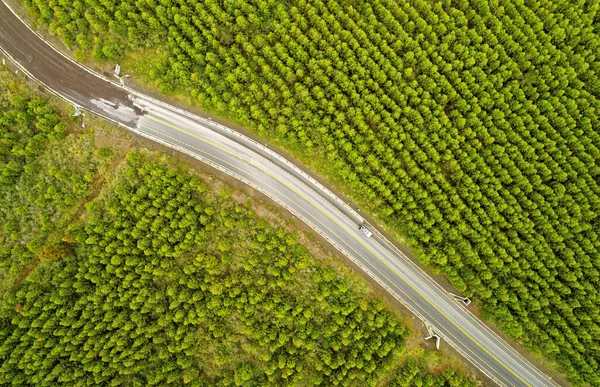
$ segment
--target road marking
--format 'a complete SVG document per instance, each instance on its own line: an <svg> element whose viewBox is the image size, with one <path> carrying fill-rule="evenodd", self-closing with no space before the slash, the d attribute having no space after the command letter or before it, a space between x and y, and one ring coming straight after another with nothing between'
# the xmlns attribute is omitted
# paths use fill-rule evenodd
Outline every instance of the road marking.
<svg viewBox="0 0 600 387"><path fill-rule="evenodd" d="M143 125L145 128L165 137L201 152L231 167L263 183L263 185L270 187L273 191L277 193L282 197L295 204L296 203L278 190L262 180L257 178L246 171L206 151L159 131ZM357 255L362 258L364 262L392 284L393 287L407 299L411 301L433 321L439 324L440 323L421 307L409 296L402 290L395 285L389 278L375 267L358 252L344 241L342 243L351 249ZM486 362L468 348L465 349L470 352L472 357L471 361L477 362L477 360L481 363L485 365L491 370L496 373L498 373ZM311 214L301 207L297 207L302 211L312 218L324 228L335 234L330 228L325 225ZM512 386L515 386L502 376L502 375L498 374L490 377L497 380L497 376L503 379L504 381ZM305 198L308 202L313 204L314 208L325 215L327 215L322 211L309 200ZM281 182L286 188L291 189L287 184L283 183L278 179L276 180ZM456 337L446 330L447 334L456 339ZM201 139L199 139L204 142L209 143L211 142ZM261 169L260 170L264 173L272 177L270 174L266 173ZM238 156L234 154L237 158L243 160ZM250 163L249 164L256 168L257 167ZM387 284L383 287L389 287ZM398 274L392 269L394 273ZM329 216L328 218L333 221ZM339 225L335 220L334 222ZM347 233L348 231L344 228Z"/></svg>
<svg viewBox="0 0 600 387"><path fill-rule="evenodd" d="M245 162L274 179L301 197L337 225L372 254L406 284L410 287L459 330L481 349L505 368L527 386L531 385L477 341L461 327L452 320L448 315L432 302L420 291L393 268L383 259L360 239L348 231L348 229L332 218L315 203L304 195L275 176L249 161L243 158L231 151L223 147L183 129L152 116L146 115L149 119L171 128L210 145L228 154ZM390 279L369 263L367 259L342 240L342 242L359 256L390 283L407 298L416 305L433 321L443 327L439 322L394 284ZM200 151L256 179L247 172L205 151L155 130L145 126L145 127ZM305 210L299 207L305 212L333 234L334 232ZM478 356L467 348L471 354L479 359L480 361L491 369L494 369ZM271 187L283 197L293 203L293 201L283 194L272 187ZM450 332L446 330L447 334L456 340L456 337ZM501 375L497 374L509 384L513 385Z"/></svg>
<svg viewBox="0 0 600 387"><path fill-rule="evenodd" d="M351 234L347 229L330 216L311 200L298 191L267 171L227 149L186 130L178 127L148 114L146 117L154 121L178 131L208 144L250 165L276 180L301 197L316 209L345 231L349 235L358 242L398 277L410 287L433 307L453 325L470 339L474 343L491 357L524 383L529 386L531 385L488 350L457 324L444 312L431 301L420 291L402 276L383 259L369 247L360 239ZM419 305L400 289L386 276L373 266L358 252L344 242L343 243L351 249L366 262L384 278L389 282L408 299L418 306ZM248 175L246 171L234 166L215 156L182 141L171 137L161 132L157 132L177 141L207 154L215 158ZM426 314L433 321L443 327L440 323L419 306L419 309ZM325 228L335 235L333 231L319 221L307 212L312 217ZM272 187L271 188L289 201L293 203L293 201L283 194ZM494 369L479 357L469 350L470 352L491 369ZM523 366L523 369L526 373L535 378L527 368ZM447 334L459 342L453 334L446 330ZM342 212L339 212L350 221L356 223ZM475 329L483 336L485 335L475 325ZM285 170L274 164L278 168L284 173L289 174ZM506 356L511 356L503 350L499 348ZM505 379L506 383L511 383ZM308 189L312 190L308 185ZM302 207L302 211L306 212Z"/></svg>
<svg viewBox="0 0 600 387"><path fill-rule="evenodd" d="M147 116L148 118L208 144L256 168L280 183L301 197L342 229L366 249L397 276L410 287L451 323L464 334L474 343L515 376L529 386L530 385L478 342L452 320L440 309L411 284L376 253L361 240L352 235L345 227L332 218L316 204L294 188L290 186L269 172L264 170L253 163L241 157L235 153L212 142L171 124L152 116ZM366 258L342 240L342 242L359 256L370 266L391 284L408 299L411 301L434 322L443 327L439 322L403 291L394 284L387 276L371 265ZM208 155L255 179L257 178L251 175L247 172L232 164L203 150L144 125L147 128ZM328 230L335 236L335 233L303 208L298 207ZM490 365L466 347L467 350L489 368L493 370ZM295 203L291 199L271 186L272 189L290 202ZM446 330L446 333L458 342L460 342L452 333ZM501 374L497 375L513 387L514 385L504 378ZM267 183L259 179L263 184Z"/></svg>
<svg viewBox="0 0 600 387"><path fill-rule="evenodd" d="M53 50L57 52L65 58L70 61L74 63L89 73L95 76L108 81L113 85L117 86L117 84L103 77L97 73L91 70L77 62L76 62L71 58L67 56L59 50L44 40L36 31L32 30L30 26L26 23L13 11L11 7L4 3L4 4L13 14L15 16L31 31L41 40L50 46ZM526 372L530 375L532 374L527 370L530 368L535 371L537 375L543 379L548 378L545 374L541 373L538 369L527 360L517 353L513 353L509 350L508 349L506 344L501 338L496 335L495 338L507 351L511 352L510 354L503 351L505 355L517 355L523 363L529 367L524 367L525 372ZM64 99L68 102L72 102L68 98L64 97L50 88L44 85L50 92L56 95L60 98ZM112 118L106 117L101 114L94 112L95 113L109 121L114 122L118 125L128 127L121 123L116 121ZM473 316L469 315L470 319L476 323L474 324L480 327L484 327L480 321ZM161 101L145 96L143 97L147 99L162 106L164 105L168 106ZM168 107L172 111L177 111L187 116L190 114L178 108ZM132 89L126 87L122 87L134 95L138 93ZM28 74L26 70L15 61L13 60L20 68ZM476 327L475 328L481 335L481 331ZM432 281L426 278L427 282L431 283ZM131 129L136 132L135 128L127 127ZM381 260L377 255L377 257L381 262ZM347 217L344 213L341 214ZM183 145L184 143L180 141ZM283 184L287 186L284 182ZM308 188L312 190L309 186ZM320 212L324 211L319 210ZM557 384L553 383L555 385Z"/></svg>

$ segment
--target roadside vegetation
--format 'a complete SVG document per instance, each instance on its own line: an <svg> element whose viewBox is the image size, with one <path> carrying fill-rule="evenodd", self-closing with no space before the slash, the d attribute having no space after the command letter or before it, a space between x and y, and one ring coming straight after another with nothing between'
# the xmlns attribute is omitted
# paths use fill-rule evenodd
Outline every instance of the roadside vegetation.
<svg viewBox="0 0 600 387"><path fill-rule="evenodd" d="M425 357L405 357L405 342L411 333L399 317L370 293L365 282L330 260L316 260L300 242L298 233L273 226L253 213L251 201L243 204L233 200L226 186L218 191L174 161L154 152L104 146L93 124L84 129L60 111L68 108L28 89L9 72L0 67L0 143L3 148L0 175L11 177L2 181L0 207L4 227L0 230L2 299L0 303L0 385L73 386L120 385L265 386L337 385L354 386L377 385L472 386L473 382L454 371L432 372L425 366ZM398 373L398 364L416 364L420 365Z"/></svg>
<svg viewBox="0 0 600 387"><path fill-rule="evenodd" d="M434 376L426 371L424 366L420 360L412 357L407 357L406 361L398 368L392 382L391 386L396 387L455 387L470 387L474 385L455 371L450 369L446 370L439 375Z"/></svg>
<svg viewBox="0 0 600 387"><path fill-rule="evenodd" d="M56 257L52 264L40 266L6 304L5 309L12 317L11 328L3 331L5 366L17 362L18 367L3 368L4 382L22 378L38 385L43 381L67 383L164 385L172 383L202 385L296 385L302 381L311 385L355 382L372 386L390 368L396 354L401 353L407 330L385 311L381 302L360 296L351 290L349 282L330 268L320 266L290 234L270 228L267 223L249 215L247 209L215 196L199 179L181 174L165 165L143 160L143 154L132 152L117 181L97 200L88 205L89 213L81 227L75 226L67 233L77 241L73 253Z"/></svg>
<svg viewBox="0 0 600 387"><path fill-rule="evenodd" d="M63 228L69 223L91 190L93 183L104 171L111 158L94 149L92 133L88 131L66 134L70 123L61 116L57 107L49 103L46 98L31 92L4 68L0 69L0 225L0 303L11 286L24 277L40 258L53 256L59 247L57 237L54 232Z"/></svg>
<svg viewBox="0 0 600 387"><path fill-rule="evenodd" d="M153 52L151 66L139 65L163 93L185 93L207 109L236 119L267 138L273 138L317 163L317 168L341 182L385 224L406 238L422 262L445 274L455 287L481 304L485 316L494 320L508 334L548 358L557 360L574 384L600 384L600 295L600 230L600 122L600 73L597 1L574 2L559 0L429 1L351 0L237 1L155 0L33 2L24 0L32 15L74 50L77 58L116 61L133 54L142 59L144 50Z"/></svg>

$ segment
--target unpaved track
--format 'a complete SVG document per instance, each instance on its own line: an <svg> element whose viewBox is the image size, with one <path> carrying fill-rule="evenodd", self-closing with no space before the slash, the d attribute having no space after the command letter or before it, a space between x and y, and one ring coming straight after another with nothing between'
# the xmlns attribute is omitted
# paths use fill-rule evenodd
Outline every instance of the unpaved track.
<svg viewBox="0 0 600 387"><path fill-rule="evenodd" d="M506 386L555 386L549 378L524 359L450 296L429 277L400 252L393 249L376 235L368 239L358 231L358 225L363 219L339 199L303 172L263 146L224 127L117 85L94 75L57 52L24 25L4 3L0 2L0 47L20 66L52 91L73 103L124 126L138 134L201 160L257 189L301 219L349 258L433 329L441 337L497 383Z"/></svg>

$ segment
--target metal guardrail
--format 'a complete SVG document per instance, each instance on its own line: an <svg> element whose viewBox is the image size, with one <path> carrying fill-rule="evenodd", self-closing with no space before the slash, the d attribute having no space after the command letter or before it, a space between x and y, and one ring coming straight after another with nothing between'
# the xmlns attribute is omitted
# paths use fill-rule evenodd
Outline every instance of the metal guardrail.
<svg viewBox="0 0 600 387"><path fill-rule="evenodd" d="M430 324L428 320L407 302L397 295L398 294L380 279L369 269L356 259L345 249L326 235L304 216L265 190L236 173L220 166L208 159L186 149L149 135L135 128L127 126L109 117L79 105L38 80L17 61L0 46L0 52L7 57L22 71L30 78L54 95L79 109L88 110L93 114L116 124L138 135L199 160L222 172L239 180L265 195L295 215L333 246L373 279L420 320L426 324ZM481 367L469 356L443 334L437 334L461 355L472 362L483 373L500 386L506 385ZM177 110L188 116L196 117L189 113L150 97L143 97L170 110ZM78 65L92 74L118 87L122 87L135 94L140 95L135 90L124 87L101 75L97 74L79 64ZM361 219L359 215L345 203L334 195L339 202L356 214ZM302 176L314 181L309 175L301 171ZM316 184L322 187L327 192L331 192L315 180ZM211 121L214 124L227 128ZM267 147L261 147L270 151ZM287 159L282 158L288 163ZM60 54L66 57L63 53Z"/></svg>
<svg viewBox="0 0 600 387"><path fill-rule="evenodd" d="M206 158L188 150L142 132L132 127L127 126L111 118L97 112L87 109L57 92L37 79L7 52L0 46L0 52L5 56L30 78L38 83L52 94L80 109L88 110L92 113L131 131L140 136L186 154L203 162L218 170L239 180L265 195L285 208L304 222L333 246L341 252L385 289L397 300L427 325L429 321L418 312L361 263L336 242L323 233L309 220L268 192L236 173L226 169ZM337 203L356 218L351 220L359 224L364 222L363 217L345 202L311 176L296 166L286 158L262 144L234 130L212 120L201 117L157 99L143 94L119 82L119 83L78 63L58 49L40 34L29 26L9 5L5 3L15 16L25 24L27 28L45 42L55 51L68 60L92 75L112 84L117 87L125 90L138 98L150 101L168 110L174 111L195 121L199 121L211 127L230 134L242 141L251 144L264 152L277 159L307 180L322 193ZM449 293L440 285L431 279L428 274L408 257L372 225L367 223L369 227L380 240L413 267L420 272L425 279L447 295ZM444 335L436 330L436 334L442 338L459 353L471 362L487 376L499 385L506 385L489 373L462 350ZM467 310L467 313L478 326L490 332L506 350L509 346L501 337L484 325ZM511 354L516 354L521 360L536 370L534 366L519 353L512 349ZM554 381L550 381L555 385L557 385Z"/></svg>

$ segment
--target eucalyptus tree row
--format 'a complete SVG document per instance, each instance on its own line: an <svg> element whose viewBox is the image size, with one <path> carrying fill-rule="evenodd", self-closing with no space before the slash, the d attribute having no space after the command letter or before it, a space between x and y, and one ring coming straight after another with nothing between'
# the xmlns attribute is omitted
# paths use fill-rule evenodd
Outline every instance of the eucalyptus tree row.
<svg viewBox="0 0 600 387"><path fill-rule="evenodd" d="M404 234L423 262L444 273L459 290L481 302L484 310L509 334L547 356L557 359L575 383L599 383L600 335L599 293L600 133L599 117L600 65L596 56L600 43L597 32L599 2L557 0L427 1L245 0L239 1L199 0L49 2L44 0L28 3L33 14L83 57L88 54L98 60L115 60L135 50L149 50L163 58L150 72L162 93L183 92L196 99L208 109L224 113L307 154L314 154L319 163L372 205L371 209Z"/></svg>

